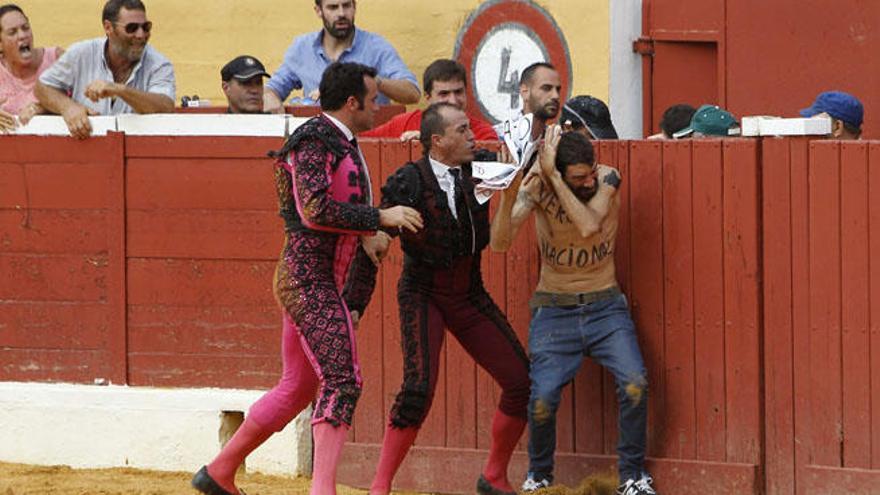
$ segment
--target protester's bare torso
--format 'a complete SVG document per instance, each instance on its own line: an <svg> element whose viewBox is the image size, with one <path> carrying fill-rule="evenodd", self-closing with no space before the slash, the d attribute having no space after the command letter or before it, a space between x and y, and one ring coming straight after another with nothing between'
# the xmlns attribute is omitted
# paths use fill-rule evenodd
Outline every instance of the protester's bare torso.
<svg viewBox="0 0 880 495"><path fill-rule="evenodd" d="M614 257L620 204L618 194L612 197L609 211L598 232L586 238L582 237L562 207L551 187L542 182L531 195L535 202L536 226L541 269L537 291L557 293L585 293L609 288L617 285L615 274Z"/></svg>

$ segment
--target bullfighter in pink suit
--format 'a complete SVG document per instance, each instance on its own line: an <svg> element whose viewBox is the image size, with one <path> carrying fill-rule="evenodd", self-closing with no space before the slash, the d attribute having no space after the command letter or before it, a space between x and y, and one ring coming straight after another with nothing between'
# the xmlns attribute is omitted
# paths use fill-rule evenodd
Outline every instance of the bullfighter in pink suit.
<svg viewBox="0 0 880 495"><path fill-rule="evenodd" d="M282 376L277 385L254 404L241 427L214 460L195 474L191 484L198 490L209 495L239 494L234 481L236 471L247 455L277 431L281 430L318 395L313 418L314 457L312 495L334 495L336 468L361 389L361 377L353 329L373 293L376 253L386 250L389 237L376 231L381 227L416 231L423 226L419 213L408 207L372 208L370 177L353 135L372 127L377 95L374 69L353 63L334 63L326 69L320 85L322 113L299 127L275 156L279 158L275 173L281 215L285 223L285 245L276 270L274 292L283 309Z"/></svg>

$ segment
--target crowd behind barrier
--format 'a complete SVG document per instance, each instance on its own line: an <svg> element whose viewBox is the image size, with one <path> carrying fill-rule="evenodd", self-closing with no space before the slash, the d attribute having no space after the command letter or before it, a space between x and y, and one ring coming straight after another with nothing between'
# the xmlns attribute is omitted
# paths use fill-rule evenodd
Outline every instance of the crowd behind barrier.
<svg viewBox="0 0 880 495"><path fill-rule="evenodd" d="M148 19L145 5L138 0L108 0L101 15L106 37L75 44L67 54L59 47L34 47L34 38L26 12L13 4L0 5L0 132L6 132L42 113L63 114L73 136L89 136L88 114L170 112L176 95L172 64L149 46L152 24ZM331 61L355 61L377 68L381 102L389 103L388 97L405 104L416 103L419 98L418 82L392 46L379 35L358 29L355 24L356 2L318 1L314 7L323 24L321 30L297 37L287 50L282 64L263 87L263 79L270 75L256 57L242 55L227 63L219 72L228 105L217 105L204 112L283 112L282 105L293 89L302 89L303 95L290 101L315 106L319 100L318 81L323 70ZM801 111L804 116L828 116L832 118L831 138L856 140L861 134L863 110L857 98L837 90L820 93L813 105ZM651 137L668 139L688 136L693 128L683 112L673 116L668 110L660 122L661 132ZM431 103L429 81L423 80L427 102ZM681 110L688 104L670 106L670 111ZM256 92L262 92L264 98L256 98ZM603 137L614 139L616 132ZM191 98L186 95L184 108Z"/></svg>

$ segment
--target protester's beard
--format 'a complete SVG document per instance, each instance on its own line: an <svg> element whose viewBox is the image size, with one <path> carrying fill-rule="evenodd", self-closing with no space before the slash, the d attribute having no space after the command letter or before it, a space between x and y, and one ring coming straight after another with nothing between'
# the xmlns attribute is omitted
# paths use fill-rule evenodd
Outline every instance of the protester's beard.
<svg viewBox="0 0 880 495"><path fill-rule="evenodd" d="M583 202L588 202L595 195L598 190L598 186L589 187L585 186L575 187L571 187L569 184L569 187L578 199Z"/></svg>
<svg viewBox="0 0 880 495"><path fill-rule="evenodd" d="M333 37L340 40L344 40L348 38L351 34L355 28L354 21L350 22L347 27L343 28L338 28L334 25L336 21L330 22L325 19L324 22L324 26L327 32Z"/></svg>

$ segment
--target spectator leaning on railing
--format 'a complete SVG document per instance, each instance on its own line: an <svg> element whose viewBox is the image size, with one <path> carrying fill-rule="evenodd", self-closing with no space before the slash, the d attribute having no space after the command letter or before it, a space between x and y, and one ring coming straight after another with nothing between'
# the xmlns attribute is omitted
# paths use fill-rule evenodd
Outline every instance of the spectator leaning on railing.
<svg viewBox="0 0 880 495"><path fill-rule="evenodd" d="M102 19L106 37L77 42L48 70L41 75L35 90L39 103L50 112L62 115L73 136L82 139L92 134L88 115L115 115L127 113L169 113L173 111L175 95L175 78L171 61L148 45L152 23L147 20L145 5L139 0L107 0L103 10Z"/></svg>
<svg viewBox="0 0 880 495"><path fill-rule="evenodd" d="M284 102L293 89L303 89L302 103L316 105L320 97L318 86L325 68L333 62L355 62L375 68L378 74L376 79L380 93L378 104L388 104L390 99L406 104L418 103L420 96L417 80L391 45L379 35L355 28L356 0L315 0L315 12L323 21L323 30L296 37L286 52L282 64L267 83L264 95L265 111L280 113Z"/></svg>
<svg viewBox="0 0 880 495"><path fill-rule="evenodd" d="M34 39L29 20L21 8L13 4L0 5L0 132L9 132L16 126L15 115L21 124L25 124L35 115L43 112L34 95L34 86L40 74L47 70L64 51L59 47L39 48L34 46Z"/></svg>

